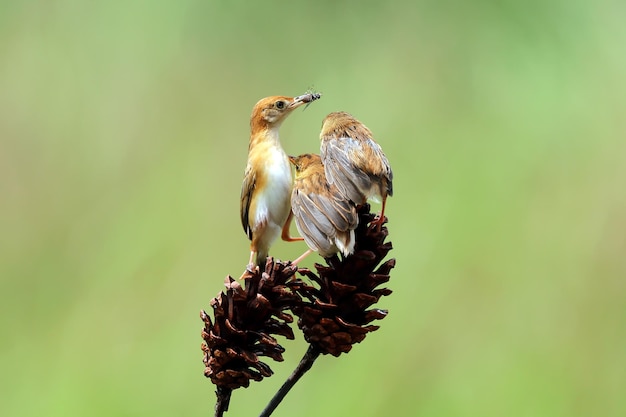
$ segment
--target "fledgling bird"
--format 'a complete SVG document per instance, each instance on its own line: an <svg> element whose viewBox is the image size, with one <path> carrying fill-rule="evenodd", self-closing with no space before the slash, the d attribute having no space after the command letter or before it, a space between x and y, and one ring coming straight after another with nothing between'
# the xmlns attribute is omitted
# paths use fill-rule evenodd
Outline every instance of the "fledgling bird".
<svg viewBox="0 0 626 417"><path fill-rule="evenodd" d="M321 143L321 158L329 184L335 185L343 195L358 205L364 204L369 198L378 201L377 197L382 198L382 207L380 216L375 222L379 231L383 223L386 201L387 197L393 194L392 180L393 174L388 160L379 144L374 141L372 132L363 124L347 112L332 112L323 121L320 135Z"/></svg>
<svg viewBox="0 0 626 417"><path fill-rule="evenodd" d="M292 187L292 176L289 161L280 143L279 136L279 129L282 123L291 112L302 105L310 103L320 98L321 94L309 93L297 97L275 96L264 98L257 102L253 109L250 120L251 135L249 144L248 157L241 193L240 215L244 230L251 242L251 251L248 269L253 272L255 267L264 265L271 246L278 236L290 213L290 195ZM301 240L286 237L283 233L284 240Z"/></svg>
<svg viewBox="0 0 626 417"><path fill-rule="evenodd" d="M335 185L331 185L327 182L320 156L313 154L305 154L295 157L289 156L289 160L295 167L295 180L291 197L291 205L297 228L310 249L292 263L296 264L313 251L317 251L323 258L328 258L341 251L344 256L354 253L355 237L354 229L358 226L358 218L355 204L341 194Z"/></svg>

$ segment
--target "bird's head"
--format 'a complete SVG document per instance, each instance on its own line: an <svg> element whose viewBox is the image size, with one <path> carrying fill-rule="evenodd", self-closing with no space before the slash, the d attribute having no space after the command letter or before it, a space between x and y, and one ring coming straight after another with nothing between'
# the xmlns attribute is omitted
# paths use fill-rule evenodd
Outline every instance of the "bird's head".
<svg viewBox="0 0 626 417"><path fill-rule="evenodd" d="M277 96L266 97L257 102L253 109L250 122L252 130L258 129L279 127L280 125L291 112L302 105L310 103L320 98L320 94L309 93L297 97Z"/></svg>
<svg viewBox="0 0 626 417"><path fill-rule="evenodd" d="M323 167L320 156L315 154L303 154L298 156L288 156L289 161L295 166L296 174L302 173L308 169L315 169L319 168L323 169Z"/></svg>
<svg viewBox="0 0 626 417"><path fill-rule="evenodd" d="M321 135L325 135L329 134L334 131L341 130L345 129L352 125L360 123L350 114L342 111L337 112L333 112L327 115L322 122Z"/></svg>

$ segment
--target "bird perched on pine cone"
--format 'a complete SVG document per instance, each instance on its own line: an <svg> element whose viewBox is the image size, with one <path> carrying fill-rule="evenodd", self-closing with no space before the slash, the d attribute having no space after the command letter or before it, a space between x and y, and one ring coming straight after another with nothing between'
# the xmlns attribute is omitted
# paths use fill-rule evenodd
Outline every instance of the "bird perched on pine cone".
<svg viewBox="0 0 626 417"><path fill-rule="evenodd" d="M323 122L320 135L321 143L321 157L328 183L337 187L341 194L348 198L358 205L362 205L369 199L375 200L379 196L382 200L382 209L380 215L376 222L379 231L384 221L384 214L387 197L393 194L392 180L393 174L388 160L379 144L374 141L372 132L363 124L347 112L333 112L326 116Z"/></svg>
<svg viewBox="0 0 626 417"><path fill-rule="evenodd" d="M320 156L313 154L305 154L295 157L290 156L289 159L295 167L295 180L291 198L291 205L298 230L310 249L292 263L296 264L313 251L318 251L322 257L328 258L340 251L345 256L354 252L355 237L354 230L358 224L358 217L354 203L340 193L336 186L328 184Z"/></svg>
<svg viewBox="0 0 626 417"><path fill-rule="evenodd" d="M279 129L282 123L293 110L320 98L321 94L309 93L297 97L275 96L262 99L254 106L250 121L251 134L250 138L247 164L241 192L240 211L243 228L251 242L251 252L248 267L251 271L257 266L264 265L269 252L269 248L280 234L290 212L290 196L292 185L292 176L288 158L280 143L279 136Z"/></svg>

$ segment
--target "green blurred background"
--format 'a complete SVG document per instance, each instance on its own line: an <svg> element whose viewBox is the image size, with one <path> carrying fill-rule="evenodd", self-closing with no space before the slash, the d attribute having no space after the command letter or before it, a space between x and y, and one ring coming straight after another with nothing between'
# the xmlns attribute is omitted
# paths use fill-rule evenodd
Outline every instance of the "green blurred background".
<svg viewBox="0 0 626 417"><path fill-rule="evenodd" d="M322 357L280 406L275 416L626 416L626 46L625 3L616 1L303 1L223 2L190 0L92 2L63 0L0 2L0 324L0 416L212 416L215 389L202 374L199 313L222 288L225 275L242 273L250 247L239 222L238 203L248 141L248 118L254 102L267 95L298 95L311 86L324 94L322 100L291 116L280 132L287 153L317 152L320 121L330 111L347 110L367 124L385 149L395 173L395 194L388 204L390 238L397 263L388 286L395 291L378 305L391 311L378 330L342 358ZM269 362L276 375L233 394L229 416L256 416L298 362L306 347L301 339L281 342L287 349L284 363ZM304 250L304 245L280 243L271 251L281 259L292 259Z"/></svg>

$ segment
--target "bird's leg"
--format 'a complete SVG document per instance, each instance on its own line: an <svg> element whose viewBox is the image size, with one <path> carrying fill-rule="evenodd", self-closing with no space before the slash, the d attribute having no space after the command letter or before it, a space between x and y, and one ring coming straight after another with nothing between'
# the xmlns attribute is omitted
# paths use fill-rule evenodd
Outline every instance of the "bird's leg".
<svg viewBox="0 0 626 417"><path fill-rule="evenodd" d="M250 273L254 274L257 268L257 267L254 261L255 261L256 255L257 252L255 250L251 250L249 262L246 268L246 270L239 279L244 279L245 276L249 273Z"/></svg>
<svg viewBox="0 0 626 417"><path fill-rule="evenodd" d="M254 272L254 271L256 267L254 260L255 262L256 253L258 253L254 250L251 250L249 261L247 268L249 271Z"/></svg>
<svg viewBox="0 0 626 417"><path fill-rule="evenodd" d="M378 218L374 221L374 225L375 223L377 227L377 232L380 232L385 219L384 215L386 203L386 198L385 196L382 200L382 205L381 212Z"/></svg>
<svg viewBox="0 0 626 417"><path fill-rule="evenodd" d="M292 264L297 266L297 264L309 255L314 252L313 250L309 249L301 255L295 260L291 262Z"/></svg>
<svg viewBox="0 0 626 417"><path fill-rule="evenodd" d="M293 216L293 211L290 210L289 213L288 217L284 225L282 230L281 239L288 242L303 241L304 239L305 238L299 237L291 237L290 234L290 227Z"/></svg>

